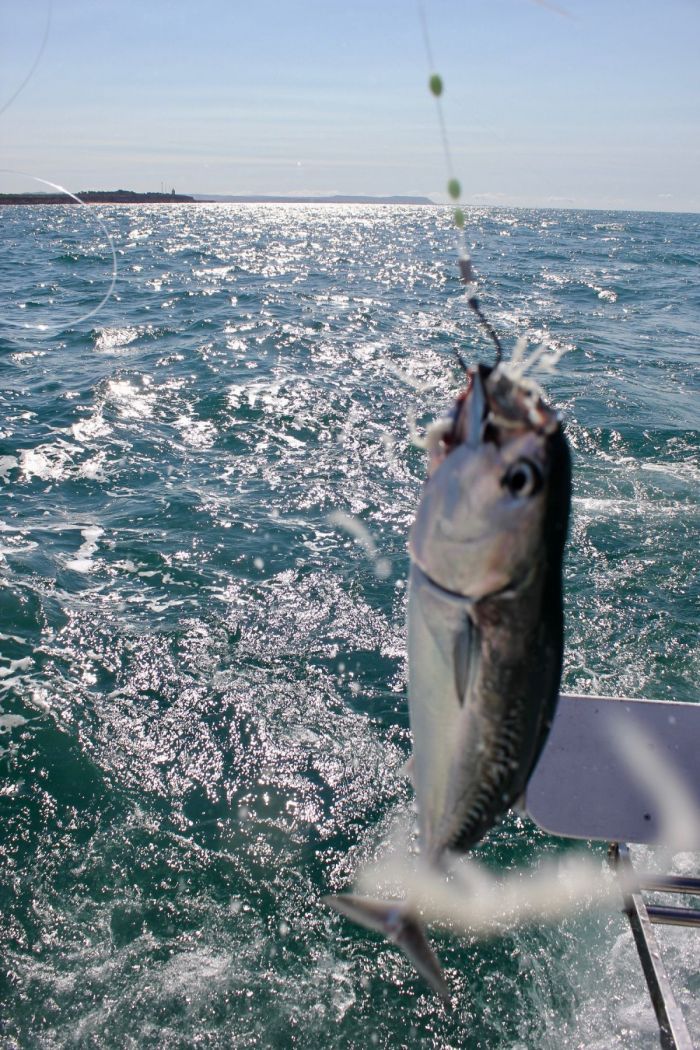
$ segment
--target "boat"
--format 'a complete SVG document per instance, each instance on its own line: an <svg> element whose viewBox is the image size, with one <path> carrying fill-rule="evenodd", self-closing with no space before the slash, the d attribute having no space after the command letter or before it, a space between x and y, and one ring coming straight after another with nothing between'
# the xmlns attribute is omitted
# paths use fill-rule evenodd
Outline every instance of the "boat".
<svg viewBox="0 0 700 1050"><path fill-rule="evenodd" d="M672 852L700 849L700 704L600 696L564 695L560 698L550 737L527 788L525 809L532 820L550 835L607 842L609 862L619 878L622 906L627 915L658 1023L660 1042L664 1050L694 1050L693 1041L672 987L654 929L658 923L700 928L700 909L692 906L663 906L649 901L650 894L671 893L680 897L700 897L700 877L636 874L629 846L642 844L660 846Z"/></svg>

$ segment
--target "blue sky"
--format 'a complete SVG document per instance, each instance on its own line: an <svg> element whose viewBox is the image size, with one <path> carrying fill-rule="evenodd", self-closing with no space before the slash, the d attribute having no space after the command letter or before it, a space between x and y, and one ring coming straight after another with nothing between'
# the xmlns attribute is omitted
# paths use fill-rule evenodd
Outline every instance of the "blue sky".
<svg viewBox="0 0 700 1050"><path fill-rule="evenodd" d="M428 67L415 0L197 0L53 0L50 30L43 56L28 84L0 116L0 165L60 183L75 191L88 188L175 189L184 193L423 194L442 200L447 176L433 100L426 87ZM700 211L700 2L685 0L425 0L436 65L445 82L444 107L454 164L467 203ZM0 108L27 75L45 31L47 0L3 4L0 15ZM36 188L25 178L0 174L0 191Z"/></svg>

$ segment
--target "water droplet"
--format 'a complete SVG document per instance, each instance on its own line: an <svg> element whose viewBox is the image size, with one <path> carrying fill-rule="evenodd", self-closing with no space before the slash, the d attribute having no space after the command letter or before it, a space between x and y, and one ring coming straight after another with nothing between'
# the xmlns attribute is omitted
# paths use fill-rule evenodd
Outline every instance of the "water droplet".
<svg viewBox="0 0 700 1050"><path fill-rule="evenodd" d="M375 575L381 579L387 579L391 572L391 564L388 558L377 558L374 564Z"/></svg>

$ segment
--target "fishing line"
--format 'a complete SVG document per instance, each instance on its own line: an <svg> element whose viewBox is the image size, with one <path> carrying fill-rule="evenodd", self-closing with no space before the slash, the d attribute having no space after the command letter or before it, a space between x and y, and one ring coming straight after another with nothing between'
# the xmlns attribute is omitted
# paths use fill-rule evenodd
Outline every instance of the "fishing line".
<svg viewBox="0 0 700 1050"><path fill-rule="evenodd" d="M496 331L483 312L476 294L476 276L466 242L464 210L459 205L461 194L461 184L455 176L444 114L441 100L444 88L442 77L435 70L427 18L422 0L418 0L418 11L429 70L429 90L435 99L444 155L448 174L447 191L449 196L454 203L453 219L456 230L456 245L460 278L467 295L467 302L496 348L496 356L494 364L499 364L503 355L503 348ZM459 352L455 351L460 366L466 371L466 366Z"/></svg>
<svg viewBox="0 0 700 1050"><path fill-rule="evenodd" d="M48 41L50 31L52 15L53 0L48 0L46 16L46 21L43 36L37 53L29 70L19 85L6 101L0 108L0 116L4 113L14 101L31 79L41 60Z"/></svg>
<svg viewBox="0 0 700 1050"><path fill-rule="evenodd" d="M44 332L58 331L79 324L92 317L101 310L113 293L116 283L118 268L116 251L113 239L105 224L99 216L95 214L94 219L101 228L108 241L112 259L112 268L110 284L106 292L95 307L83 315L58 322L42 322L36 323L20 321L14 321L0 316L0 324L17 329ZM18 175L32 180L66 195L79 205L89 210L90 206L63 186L27 173L8 169L0 169L0 174Z"/></svg>

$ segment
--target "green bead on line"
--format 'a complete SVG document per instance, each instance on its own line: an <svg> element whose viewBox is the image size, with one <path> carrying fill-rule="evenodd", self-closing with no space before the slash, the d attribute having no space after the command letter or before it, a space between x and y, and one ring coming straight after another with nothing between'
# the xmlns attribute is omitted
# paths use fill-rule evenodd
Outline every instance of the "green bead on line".
<svg viewBox="0 0 700 1050"><path fill-rule="evenodd" d="M431 92L436 98L440 97L443 91L443 83L441 77L437 74L433 74L429 80L429 87Z"/></svg>
<svg viewBox="0 0 700 1050"><path fill-rule="evenodd" d="M460 208L456 208L454 212L454 221L456 228L463 229L465 225L465 218L463 210Z"/></svg>
<svg viewBox="0 0 700 1050"><path fill-rule="evenodd" d="M461 185L457 179L453 178L454 179L450 179L447 185L448 194L454 201L458 200L461 194Z"/></svg>

